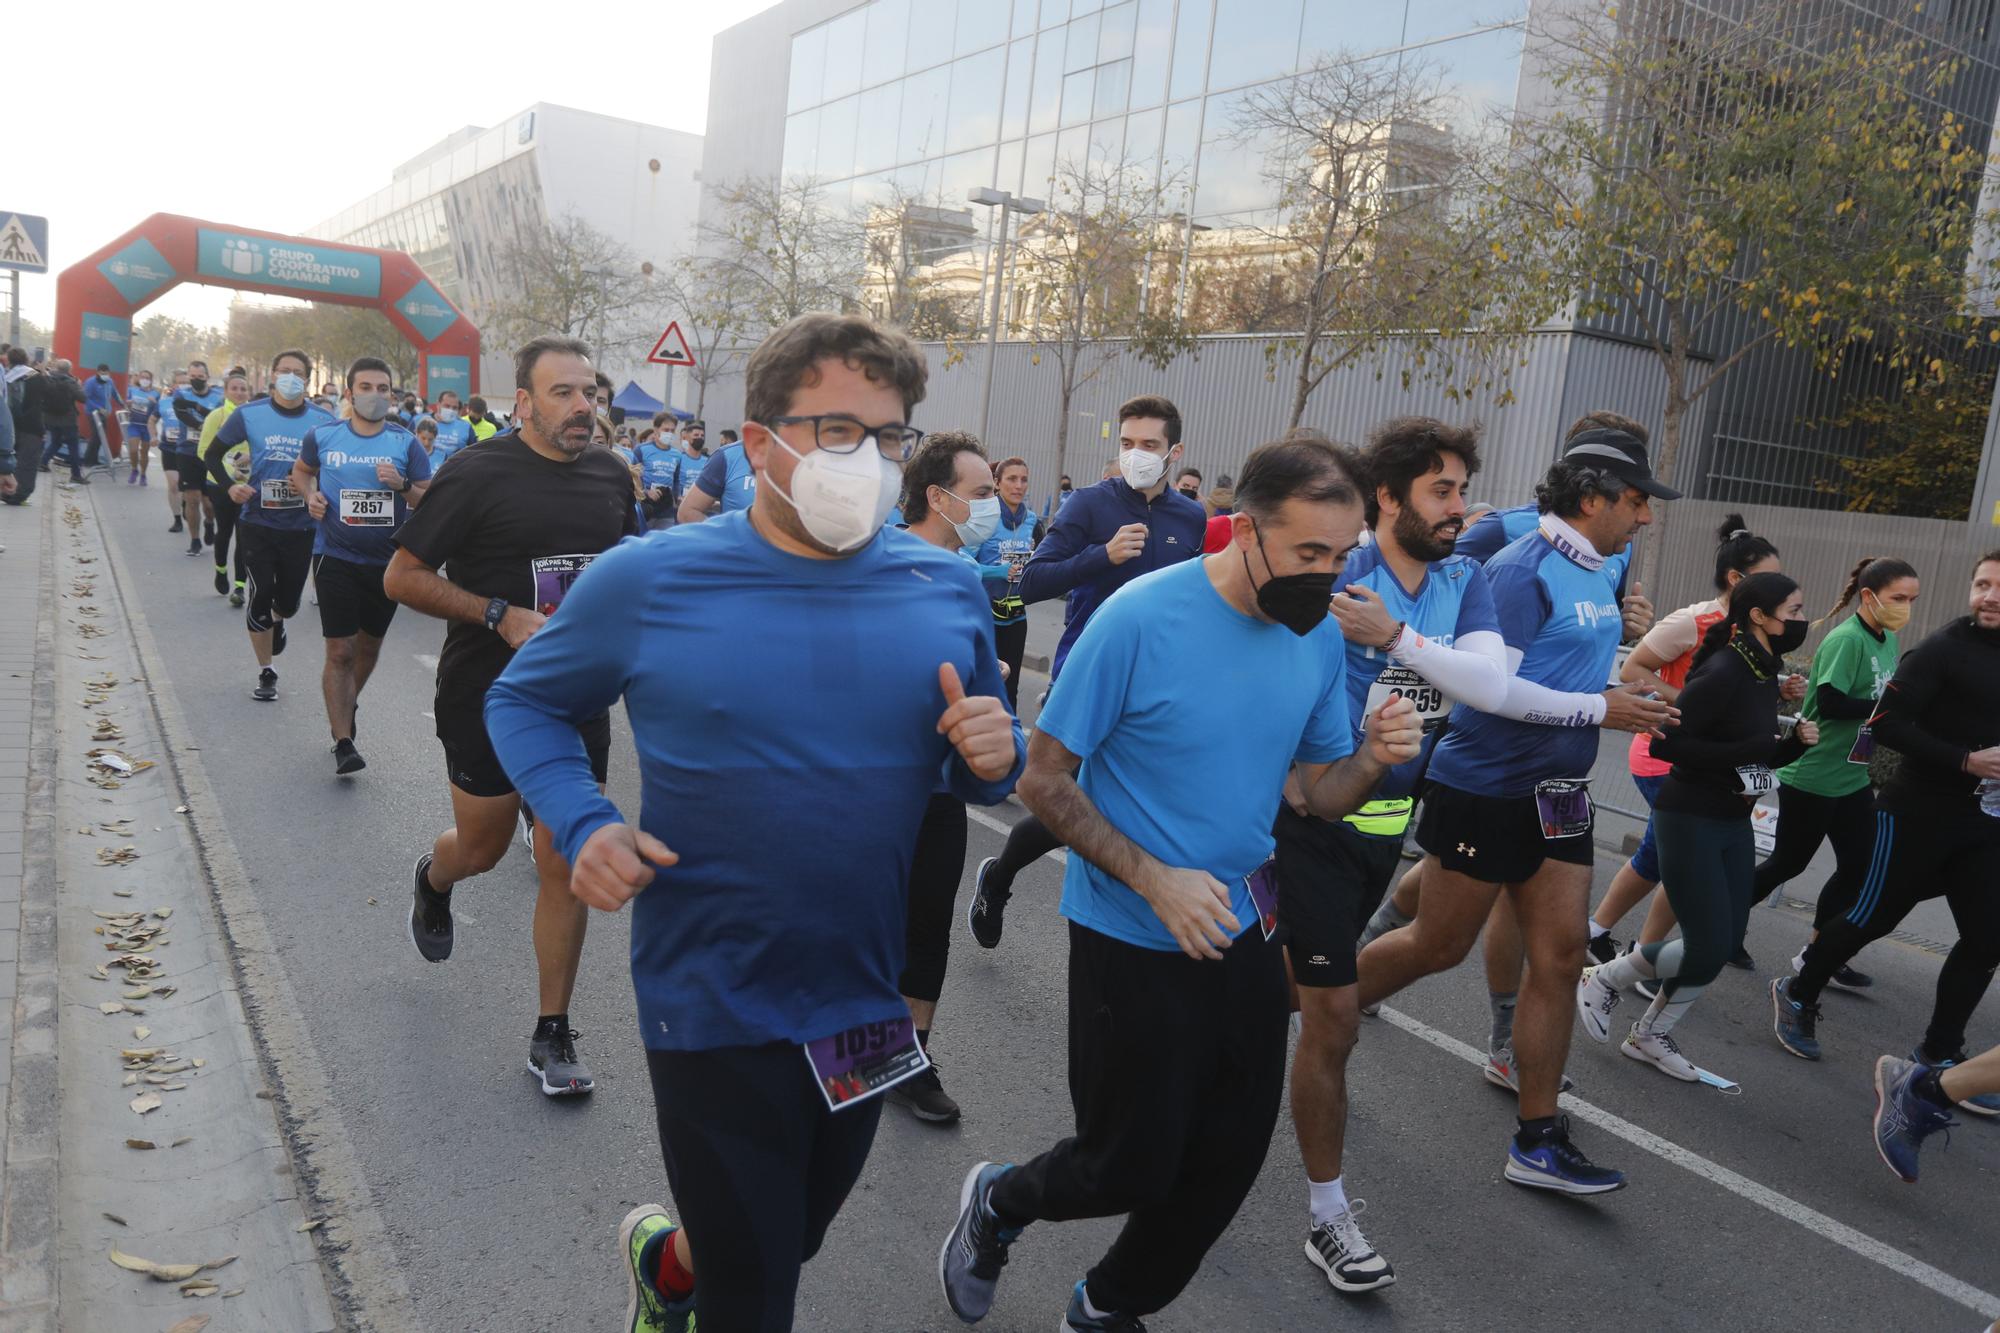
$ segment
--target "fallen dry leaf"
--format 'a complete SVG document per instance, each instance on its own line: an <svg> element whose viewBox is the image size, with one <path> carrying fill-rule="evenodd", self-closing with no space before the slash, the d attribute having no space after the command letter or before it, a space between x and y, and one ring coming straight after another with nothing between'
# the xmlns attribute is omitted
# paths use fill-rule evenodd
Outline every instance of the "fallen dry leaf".
<svg viewBox="0 0 2000 1333"><path fill-rule="evenodd" d="M179 1282L193 1277L200 1272L205 1265L201 1263L165 1264L124 1254L114 1246L109 1253L110 1261L126 1270L143 1273L157 1281L168 1282Z"/></svg>
<svg viewBox="0 0 2000 1333"><path fill-rule="evenodd" d="M217 1295L220 1289L218 1284L208 1279L197 1278L182 1284L179 1289L184 1297L207 1297Z"/></svg>
<svg viewBox="0 0 2000 1333"><path fill-rule="evenodd" d="M211 1316L204 1314L200 1314L187 1317L176 1322L167 1329L166 1333L200 1333L209 1324Z"/></svg>
<svg viewBox="0 0 2000 1333"><path fill-rule="evenodd" d="M126 1146L131 1149L148 1150L153 1150L157 1148L157 1144L150 1140L130 1138L125 1140Z"/></svg>
<svg viewBox="0 0 2000 1333"><path fill-rule="evenodd" d="M325 1224L325 1219L311 1219L295 1227L295 1232L303 1233L310 1232L321 1227Z"/></svg>
<svg viewBox="0 0 2000 1333"><path fill-rule="evenodd" d="M192 1136L184 1136L173 1141L170 1147L177 1148L193 1141Z"/></svg>
<svg viewBox="0 0 2000 1333"><path fill-rule="evenodd" d="M121 1226L128 1226L127 1221L118 1215L108 1212L104 1212L100 1215L112 1223Z"/></svg>
<svg viewBox="0 0 2000 1333"><path fill-rule="evenodd" d="M101 1014L112 1015L124 1012L126 1006L120 1002L101 1002L98 1007Z"/></svg>
<svg viewBox="0 0 2000 1333"><path fill-rule="evenodd" d="M156 1109L163 1104L163 1099L156 1093L150 1091L141 1094L129 1103L131 1109L136 1113L142 1116Z"/></svg>
<svg viewBox="0 0 2000 1333"><path fill-rule="evenodd" d="M150 1027L140 1026L134 1028L133 1033L134 1039L143 1041L152 1034Z"/></svg>

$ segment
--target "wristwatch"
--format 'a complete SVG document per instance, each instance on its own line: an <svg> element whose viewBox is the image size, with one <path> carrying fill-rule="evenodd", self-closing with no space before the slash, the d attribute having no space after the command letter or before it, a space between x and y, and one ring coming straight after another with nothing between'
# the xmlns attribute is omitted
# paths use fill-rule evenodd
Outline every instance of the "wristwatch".
<svg viewBox="0 0 2000 1333"><path fill-rule="evenodd" d="M505 598L496 596L487 603L484 615L484 622L489 629L497 632L506 612L509 608L509 603Z"/></svg>

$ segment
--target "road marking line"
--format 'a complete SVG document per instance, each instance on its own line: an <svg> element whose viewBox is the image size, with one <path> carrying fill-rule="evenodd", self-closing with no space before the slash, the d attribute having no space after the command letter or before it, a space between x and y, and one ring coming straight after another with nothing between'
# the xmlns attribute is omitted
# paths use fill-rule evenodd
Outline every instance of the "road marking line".
<svg viewBox="0 0 2000 1333"><path fill-rule="evenodd" d="M1990 1319L2000 1319L2000 1296L1979 1288L1658 1135L1607 1110L1567 1093L1559 1101L1572 1115L1719 1186L1870 1261L1902 1275L1941 1296ZM1483 1067L1487 1056L1472 1046L1386 1005L1380 1012L1381 1019L1473 1065ZM968 807L968 815L978 823L1004 835L1012 831L1009 824L981 810ZM1058 849L1051 854L1066 865L1067 849Z"/></svg>

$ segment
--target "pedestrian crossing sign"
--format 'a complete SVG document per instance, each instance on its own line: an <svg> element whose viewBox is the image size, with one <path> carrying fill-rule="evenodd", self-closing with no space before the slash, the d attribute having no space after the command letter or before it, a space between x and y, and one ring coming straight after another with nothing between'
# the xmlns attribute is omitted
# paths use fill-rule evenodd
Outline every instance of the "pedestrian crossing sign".
<svg viewBox="0 0 2000 1333"><path fill-rule="evenodd" d="M35 273L47 273L47 218L0 211L0 268Z"/></svg>

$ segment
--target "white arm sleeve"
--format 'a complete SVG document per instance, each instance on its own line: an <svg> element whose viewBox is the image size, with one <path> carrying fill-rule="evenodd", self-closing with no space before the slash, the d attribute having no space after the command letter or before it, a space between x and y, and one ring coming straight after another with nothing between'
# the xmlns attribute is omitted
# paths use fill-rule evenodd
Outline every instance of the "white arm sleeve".
<svg viewBox="0 0 2000 1333"><path fill-rule="evenodd" d="M1480 711L1497 712L1502 707L1508 683L1507 652L1502 635L1493 631L1475 631L1460 637L1449 647L1407 630L1390 654L1392 661L1416 671L1452 699Z"/></svg>
<svg viewBox="0 0 2000 1333"><path fill-rule="evenodd" d="M1500 716L1514 720L1559 727L1593 727L1601 725L1606 714L1607 703L1602 693L1562 693L1522 679L1516 674L1523 653L1510 647L1506 651L1509 674L1505 696L1499 707L1489 710Z"/></svg>

